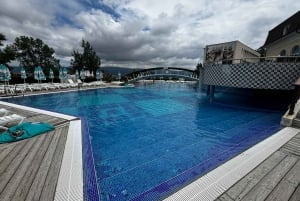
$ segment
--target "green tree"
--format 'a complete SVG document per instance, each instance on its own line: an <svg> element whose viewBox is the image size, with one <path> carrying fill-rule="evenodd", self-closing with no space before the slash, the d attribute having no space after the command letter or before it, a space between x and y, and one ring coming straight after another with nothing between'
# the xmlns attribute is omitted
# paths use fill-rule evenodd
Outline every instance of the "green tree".
<svg viewBox="0 0 300 201"><path fill-rule="evenodd" d="M14 49L9 46L6 46L2 51L0 47L0 64L3 64L8 65L9 62L15 59L15 53ZM3 45L2 41L5 41L6 39L5 35L4 35L0 33L0 46L4 46Z"/></svg>
<svg viewBox="0 0 300 201"><path fill-rule="evenodd" d="M198 63L196 66L196 69L194 71L194 75L197 75L198 77L201 67L202 69L202 63Z"/></svg>
<svg viewBox="0 0 300 201"><path fill-rule="evenodd" d="M72 65L74 70L79 70L79 71L84 67L91 72L92 72L95 74L98 67L100 67L101 63L101 61L100 57L98 57L95 51L88 41L86 41L82 40L81 46L83 49L83 53L74 50L72 53L73 59L71 59L71 65Z"/></svg>
<svg viewBox="0 0 300 201"><path fill-rule="evenodd" d="M5 41L6 40L5 35L4 36L1 32L0 35L0 46L3 46L2 41ZM0 50L1 52L1 48Z"/></svg>
<svg viewBox="0 0 300 201"><path fill-rule="evenodd" d="M59 68L59 60L54 57L53 55L55 52L53 48L51 48L40 39L35 39L31 37L23 36L21 36L16 38L14 43L11 47L15 50L17 60L21 63L19 64L25 67L27 71L29 71L33 72L35 66L41 66L44 71L46 74L48 73L50 68Z"/></svg>
<svg viewBox="0 0 300 201"><path fill-rule="evenodd" d="M3 51L0 52L0 64L4 64L8 66L8 63L13 60L15 59L15 53L14 49L9 46L8 46L4 48Z"/></svg>
<svg viewBox="0 0 300 201"><path fill-rule="evenodd" d="M261 58L260 59L261 62L265 61L266 53L266 48L264 47L260 47L260 48L256 50L260 55Z"/></svg>

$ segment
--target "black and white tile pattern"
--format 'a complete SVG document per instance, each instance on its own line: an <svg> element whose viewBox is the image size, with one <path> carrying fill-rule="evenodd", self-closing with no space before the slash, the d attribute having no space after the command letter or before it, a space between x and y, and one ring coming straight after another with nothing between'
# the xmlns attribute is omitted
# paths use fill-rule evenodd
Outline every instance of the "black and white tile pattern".
<svg viewBox="0 0 300 201"><path fill-rule="evenodd" d="M269 89L286 90L291 90L294 88L293 84L300 76L300 63L284 63L266 62L264 63L252 63L230 64L205 64L203 72L203 83L209 85L243 88Z"/></svg>

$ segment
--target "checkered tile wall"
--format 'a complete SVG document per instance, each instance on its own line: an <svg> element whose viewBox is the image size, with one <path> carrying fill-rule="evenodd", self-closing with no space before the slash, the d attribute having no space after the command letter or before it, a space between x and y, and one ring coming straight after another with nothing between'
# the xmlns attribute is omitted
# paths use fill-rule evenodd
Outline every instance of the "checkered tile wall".
<svg viewBox="0 0 300 201"><path fill-rule="evenodd" d="M264 63L252 63L230 64L205 64L203 72L203 83L209 85L243 88L270 89L288 90L292 90L294 88L293 84L300 76L300 63L284 63L266 62Z"/></svg>

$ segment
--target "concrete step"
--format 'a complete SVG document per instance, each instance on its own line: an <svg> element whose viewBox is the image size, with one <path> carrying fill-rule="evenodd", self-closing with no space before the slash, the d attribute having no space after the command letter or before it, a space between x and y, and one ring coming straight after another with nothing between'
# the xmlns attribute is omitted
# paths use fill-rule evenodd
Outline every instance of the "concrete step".
<svg viewBox="0 0 300 201"><path fill-rule="evenodd" d="M296 118L300 119L300 112L297 112Z"/></svg>
<svg viewBox="0 0 300 201"><path fill-rule="evenodd" d="M292 127L295 127L300 128L300 118L295 118L294 120L293 118Z"/></svg>

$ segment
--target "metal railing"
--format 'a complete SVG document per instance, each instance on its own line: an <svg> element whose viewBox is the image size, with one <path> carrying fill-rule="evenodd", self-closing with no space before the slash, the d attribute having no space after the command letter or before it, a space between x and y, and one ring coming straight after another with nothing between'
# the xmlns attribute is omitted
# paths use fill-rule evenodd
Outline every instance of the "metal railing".
<svg viewBox="0 0 300 201"><path fill-rule="evenodd" d="M237 59L227 59L210 62L205 62L205 64L232 64L249 63L256 63L267 62L271 62L290 63L300 63L300 56L268 56L266 57L248 57Z"/></svg>
<svg viewBox="0 0 300 201"><path fill-rule="evenodd" d="M167 69L150 69L152 70L147 70L140 72L136 72L135 74L131 74L131 75L127 77L129 82L130 81L146 78L162 77L161 76L167 77L180 78L180 77L188 79L197 80L199 79L199 74L194 71L181 70Z"/></svg>

